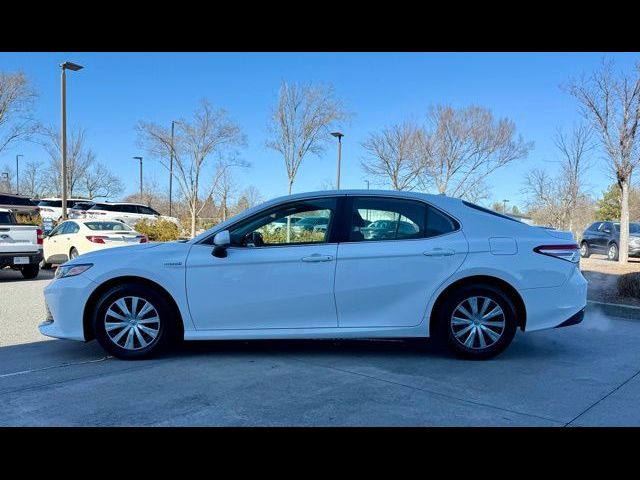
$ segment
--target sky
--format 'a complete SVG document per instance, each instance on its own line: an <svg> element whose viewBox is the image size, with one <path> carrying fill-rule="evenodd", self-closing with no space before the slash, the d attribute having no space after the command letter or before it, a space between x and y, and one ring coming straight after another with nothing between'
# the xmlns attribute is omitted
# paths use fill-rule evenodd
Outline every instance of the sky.
<svg viewBox="0 0 640 480"><path fill-rule="evenodd" d="M248 145L240 154L252 166L234 171L235 181L240 188L254 184L265 200L287 193L287 177L282 157L265 147L267 119L281 80L331 83L354 117L339 127L343 133L341 188L366 188L367 176L359 165L364 154L361 144L370 133L409 118L422 122L430 105L447 104L457 107L477 105L489 108L496 117L509 117L525 140L534 142L534 148L527 159L510 164L489 177L489 204L506 199L522 208L524 204L522 189L524 174L533 167L557 171L558 154L551 140L557 127L568 130L581 119L576 101L559 87L570 79L592 71L600 65L604 53L159 53L128 53L51 52L47 53L0 53L0 71L11 72L21 70L29 76L39 94L35 113L42 123L58 126L60 117L60 64L66 60L83 65L85 69L67 74L67 115L68 129L74 126L86 128L88 144L102 161L125 181L123 196L137 191L139 183L138 163L134 156L143 156L144 175L168 190L168 171L138 146L135 125L139 120L152 121L170 126L172 119L189 118L202 98L207 98L216 106L224 108L247 136ZM335 181L337 144L329 144L322 156L306 158L295 180L293 192L318 190ZM16 153L24 155L19 161L48 161L47 154L41 146L22 141L0 153L0 168L6 164L14 165ZM612 181L603 158L596 153L588 179L590 192L598 196ZM619 69L630 70L640 58L639 53L607 53Z"/></svg>

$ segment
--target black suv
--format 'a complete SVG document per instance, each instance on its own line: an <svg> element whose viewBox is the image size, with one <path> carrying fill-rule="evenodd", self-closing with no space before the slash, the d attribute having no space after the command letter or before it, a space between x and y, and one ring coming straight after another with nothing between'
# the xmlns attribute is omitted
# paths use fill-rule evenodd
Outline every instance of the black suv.
<svg viewBox="0 0 640 480"><path fill-rule="evenodd" d="M605 221L603 222L599 221L594 223L584 231L580 245L581 249L581 256L586 259L593 253L597 253L606 254L609 260L617 261L619 250L620 228L620 222ZM640 223L629 223L629 256L640 256Z"/></svg>

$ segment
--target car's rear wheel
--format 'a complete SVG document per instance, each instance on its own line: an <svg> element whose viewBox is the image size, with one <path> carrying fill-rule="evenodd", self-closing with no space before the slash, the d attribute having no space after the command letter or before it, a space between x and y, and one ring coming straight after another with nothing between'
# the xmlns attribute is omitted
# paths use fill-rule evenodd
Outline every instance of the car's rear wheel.
<svg viewBox="0 0 640 480"><path fill-rule="evenodd" d="M32 279L37 277L39 272L39 264L31 264L20 268L22 276L26 279Z"/></svg>
<svg viewBox="0 0 640 480"><path fill-rule="evenodd" d="M507 348L513 339L517 326L516 310L510 298L501 290L491 285L464 286L448 294L438 313L438 330L441 338L445 340L453 353L460 357L470 359L486 359L496 356Z"/></svg>
<svg viewBox="0 0 640 480"><path fill-rule="evenodd" d="M588 243L583 241L580 246L580 253L582 258L589 258L590 256L590 250L588 244Z"/></svg>
<svg viewBox="0 0 640 480"><path fill-rule="evenodd" d="M618 248L617 244L613 243L612 242L609 246L607 256L610 261L617 261L619 255Z"/></svg>
<svg viewBox="0 0 640 480"><path fill-rule="evenodd" d="M123 359L136 359L149 358L157 355L166 350L177 338L179 330L177 324L179 317L168 300L155 290L143 284L129 283L117 286L103 294L96 304L94 309L93 326L96 338L102 347L113 356Z"/></svg>

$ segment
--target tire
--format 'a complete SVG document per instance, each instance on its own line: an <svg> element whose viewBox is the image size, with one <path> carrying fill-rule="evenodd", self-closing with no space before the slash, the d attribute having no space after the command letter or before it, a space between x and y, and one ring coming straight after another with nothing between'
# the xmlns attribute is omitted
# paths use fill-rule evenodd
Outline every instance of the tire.
<svg viewBox="0 0 640 480"><path fill-rule="evenodd" d="M69 254L69 259L71 260L76 258L80 255L75 247L72 247Z"/></svg>
<svg viewBox="0 0 640 480"><path fill-rule="evenodd" d="M95 335L99 343L107 352L115 357L128 360L149 358L159 355L168 349L179 337L180 328L178 323L180 318L171 303L162 295L155 290L143 284L135 283L126 283L115 287L104 293L94 305L92 323ZM138 297L136 310L139 315L145 307L145 303L151 306L152 310L145 312L133 326L138 328L139 337L127 321L122 321L111 315L115 314L126 319L126 312L117 304L122 302L130 313L133 309L133 297ZM147 332L155 331L155 337ZM107 331L106 322L112 330ZM148 321L156 317L159 321ZM115 327L119 323L125 327ZM140 338L148 344L143 345Z"/></svg>
<svg viewBox="0 0 640 480"><path fill-rule="evenodd" d="M580 246L580 253L582 258L589 258L591 254L588 243L583 241Z"/></svg>
<svg viewBox="0 0 640 480"><path fill-rule="evenodd" d="M452 353L461 358L481 360L492 358L504 351L511 343L515 334L518 322L514 305L510 298L498 288L491 285L479 284L461 287L448 294L437 315L437 336L447 344ZM496 315L485 319L485 323L477 316L475 322L462 312L461 307L473 316L473 305L470 300L476 298L476 315L484 310L484 317L495 311Z"/></svg>
<svg viewBox="0 0 640 480"><path fill-rule="evenodd" d="M607 252L607 256L608 260L613 261L617 261L619 257L618 245L615 243L611 243L608 248Z"/></svg>
<svg viewBox="0 0 640 480"><path fill-rule="evenodd" d="M37 277L39 273L39 264L31 264L20 268L23 277L26 279L32 279Z"/></svg>

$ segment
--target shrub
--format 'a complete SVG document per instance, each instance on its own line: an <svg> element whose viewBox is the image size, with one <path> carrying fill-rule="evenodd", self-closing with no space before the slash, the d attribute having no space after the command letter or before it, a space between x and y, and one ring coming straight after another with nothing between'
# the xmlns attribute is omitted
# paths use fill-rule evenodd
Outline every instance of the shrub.
<svg viewBox="0 0 640 480"><path fill-rule="evenodd" d="M148 237L150 241L168 241L177 240L179 237L179 230L176 224L168 220L160 219L154 222L149 222L146 220L142 220L136 223L134 227L137 232L144 234Z"/></svg>
<svg viewBox="0 0 640 480"><path fill-rule="evenodd" d="M16 219L19 224L42 225L42 219L38 213L32 214L16 213Z"/></svg>
<svg viewBox="0 0 640 480"><path fill-rule="evenodd" d="M640 299L640 272L632 272L620 276L617 281L617 286L618 294L622 296L633 297Z"/></svg>

